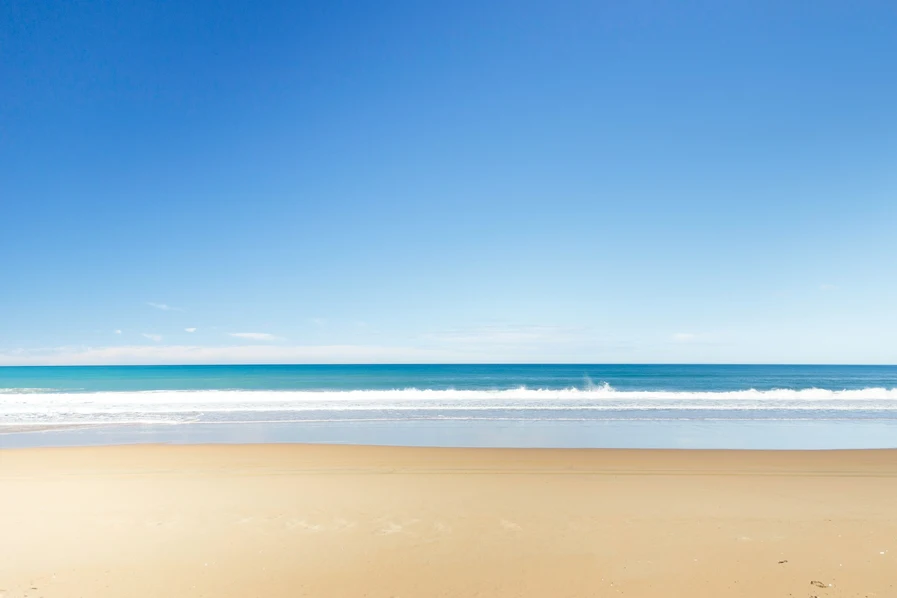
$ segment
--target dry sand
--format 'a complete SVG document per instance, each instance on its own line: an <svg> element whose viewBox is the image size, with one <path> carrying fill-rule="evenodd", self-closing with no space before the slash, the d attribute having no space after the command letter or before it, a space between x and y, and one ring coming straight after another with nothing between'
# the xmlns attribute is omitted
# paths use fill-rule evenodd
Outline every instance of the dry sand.
<svg viewBox="0 0 897 598"><path fill-rule="evenodd" d="M0 597L265 597L326 596L427 597L431 596L828 597L897 597L897 451L783 452L431 449L288 445L166 446L0 450Z"/></svg>

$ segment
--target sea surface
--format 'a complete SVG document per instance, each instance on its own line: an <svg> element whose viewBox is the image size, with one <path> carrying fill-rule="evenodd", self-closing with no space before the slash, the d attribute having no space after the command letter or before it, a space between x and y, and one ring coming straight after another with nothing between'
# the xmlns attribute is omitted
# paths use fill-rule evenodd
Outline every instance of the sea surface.
<svg viewBox="0 0 897 598"><path fill-rule="evenodd" d="M441 446L617 447L622 448L897 448L897 366L623 365L229 365L205 366L0 367L0 446L78 445L141 442L328 442Z"/></svg>

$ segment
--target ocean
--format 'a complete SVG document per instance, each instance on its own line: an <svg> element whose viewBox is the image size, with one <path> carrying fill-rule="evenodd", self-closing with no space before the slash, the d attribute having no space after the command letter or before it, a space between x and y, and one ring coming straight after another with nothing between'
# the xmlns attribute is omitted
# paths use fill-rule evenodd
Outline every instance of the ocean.
<svg viewBox="0 0 897 598"><path fill-rule="evenodd" d="M156 442L327 442L438 446L823 449L897 447L897 366L671 365L225 365L213 366L0 367L0 446L34 446Z"/></svg>

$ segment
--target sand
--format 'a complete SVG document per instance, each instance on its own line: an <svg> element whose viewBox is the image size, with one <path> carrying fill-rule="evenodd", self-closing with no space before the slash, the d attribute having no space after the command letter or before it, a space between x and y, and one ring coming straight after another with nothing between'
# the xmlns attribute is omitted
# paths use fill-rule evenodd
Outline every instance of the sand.
<svg viewBox="0 0 897 598"><path fill-rule="evenodd" d="M897 597L897 451L776 452L434 449L285 445L151 446L0 450L0 597L296 597L562 596Z"/></svg>

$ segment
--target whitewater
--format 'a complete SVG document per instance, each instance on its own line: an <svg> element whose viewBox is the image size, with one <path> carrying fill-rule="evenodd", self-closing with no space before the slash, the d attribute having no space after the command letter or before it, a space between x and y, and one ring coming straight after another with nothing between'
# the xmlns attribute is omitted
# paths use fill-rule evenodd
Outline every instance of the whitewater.
<svg viewBox="0 0 897 598"><path fill-rule="evenodd" d="M828 389L824 388L716 391L626 391L604 384L587 388L533 389L523 386L511 389L489 390L425 389L293 391L289 390L163 390L116 392L45 392L40 388L6 389L0 399L0 426L132 423L164 423L269 421L346 419L350 413L354 419L492 419L590 419L606 417L657 418L666 415L677 418L764 417L804 419L808 417L866 418L873 414L897 418L897 388Z"/></svg>

